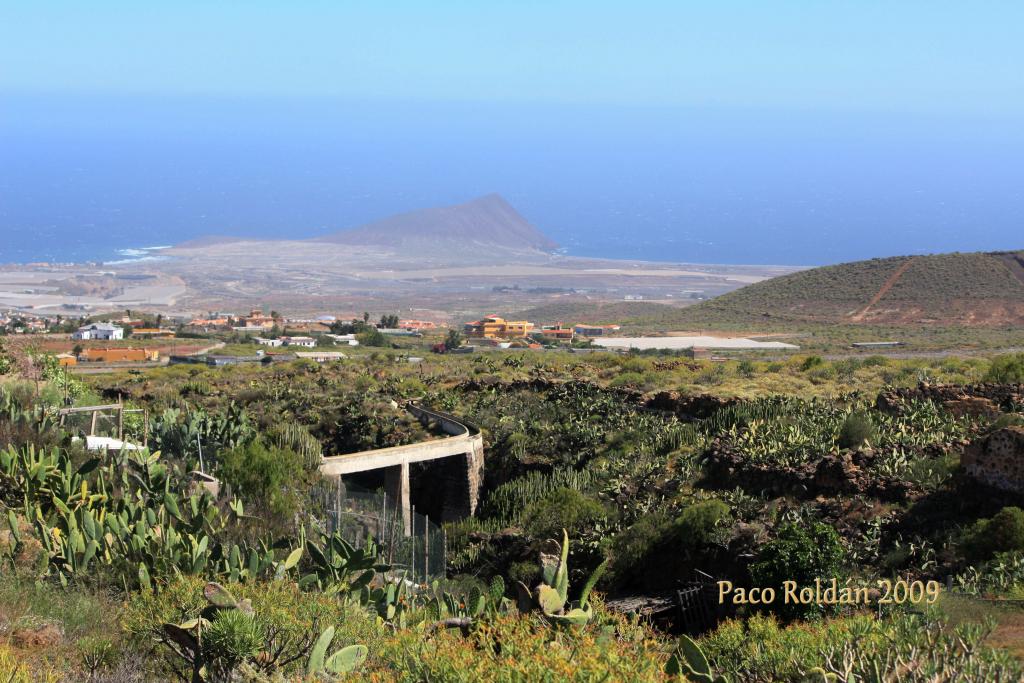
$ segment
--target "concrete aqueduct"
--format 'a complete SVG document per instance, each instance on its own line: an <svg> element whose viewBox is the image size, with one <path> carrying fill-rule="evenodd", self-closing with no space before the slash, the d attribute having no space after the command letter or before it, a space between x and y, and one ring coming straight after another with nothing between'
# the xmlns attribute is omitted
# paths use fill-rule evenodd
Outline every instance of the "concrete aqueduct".
<svg viewBox="0 0 1024 683"><path fill-rule="evenodd" d="M406 534L410 533L411 517L411 495L410 464L441 460L429 470L432 483L431 494L439 496L441 501L441 521L451 521L475 514L483 479L484 453L483 438L478 428L450 414L422 407L410 402L404 407L424 424L435 423L448 437L406 445L348 454L324 457L319 470L323 475L333 477L384 469L386 496L397 503L402 512Z"/></svg>

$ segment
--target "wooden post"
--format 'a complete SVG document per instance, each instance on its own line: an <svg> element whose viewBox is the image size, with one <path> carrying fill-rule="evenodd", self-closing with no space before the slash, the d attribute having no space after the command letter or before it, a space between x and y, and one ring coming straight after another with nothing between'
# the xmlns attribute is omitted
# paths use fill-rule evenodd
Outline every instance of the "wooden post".
<svg viewBox="0 0 1024 683"><path fill-rule="evenodd" d="M123 441L124 437L124 433L123 416L124 412L123 399L121 394L119 394L118 401L118 439Z"/></svg>
<svg viewBox="0 0 1024 683"><path fill-rule="evenodd" d="M148 417L148 407L144 411L144 432L143 447L148 449L149 420Z"/></svg>
<svg viewBox="0 0 1024 683"><path fill-rule="evenodd" d="M95 435L96 428L97 422L97 415L98 411L94 410L93 409L91 417L91 421L89 435Z"/></svg>

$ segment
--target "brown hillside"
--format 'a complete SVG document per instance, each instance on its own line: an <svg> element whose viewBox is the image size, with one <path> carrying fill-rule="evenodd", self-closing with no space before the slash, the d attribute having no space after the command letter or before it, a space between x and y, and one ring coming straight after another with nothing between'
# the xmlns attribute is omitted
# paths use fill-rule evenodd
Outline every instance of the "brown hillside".
<svg viewBox="0 0 1024 683"><path fill-rule="evenodd" d="M1024 254L1020 252L962 253L876 259L811 269L751 285L680 312L691 323L815 322L849 324L890 325L920 324L942 326L1006 327L1024 324Z"/></svg>
<svg viewBox="0 0 1024 683"><path fill-rule="evenodd" d="M539 231L498 194L490 194L460 205L423 209L393 216L359 227L334 233L312 240L362 246L380 246L398 249L459 250L493 247L511 250L548 252L559 246Z"/></svg>

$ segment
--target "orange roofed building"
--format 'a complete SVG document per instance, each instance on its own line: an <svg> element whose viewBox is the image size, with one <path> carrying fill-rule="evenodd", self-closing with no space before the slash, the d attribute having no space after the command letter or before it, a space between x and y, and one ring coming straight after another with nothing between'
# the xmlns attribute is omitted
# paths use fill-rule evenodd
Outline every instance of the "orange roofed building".
<svg viewBox="0 0 1024 683"><path fill-rule="evenodd" d="M275 319L269 315L265 315L260 309L253 309L248 316L243 319L246 327L259 327L265 329L272 329L276 323Z"/></svg>
<svg viewBox="0 0 1024 683"><path fill-rule="evenodd" d="M470 323L465 323L464 332L468 337L491 339L509 339L526 337L534 328L534 324L527 321L508 321L498 316L492 315Z"/></svg>
<svg viewBox="0 0 1024 683"><path fill-rule="evenodd" d="M84 362L103 362L107 363L122 362L134 362L155 361L159 360L159 351L140 348L90 348L82 351L78 359Z"/></svg>
<svg viewBox="0 0 1024 683"><path fill-rule="evenodd" d="M229 317L219 317L217 318L197 318L190 321L188 325L192 327L228 327L230 323Z"/></svg>
<svg viewBox="0 0 1024 683"><path fill-rule="evenodd" d="M170 338L175 336L175 332L173 329L157 328L138 328L133 330L133 336L157 338Z"/></svg>

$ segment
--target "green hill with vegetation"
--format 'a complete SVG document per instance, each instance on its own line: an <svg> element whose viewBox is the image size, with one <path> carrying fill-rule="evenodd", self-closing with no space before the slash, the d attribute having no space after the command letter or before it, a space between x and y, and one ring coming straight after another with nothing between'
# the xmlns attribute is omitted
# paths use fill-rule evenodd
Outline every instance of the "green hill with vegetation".
<svg viewBox="0 0 1024 683"><path fill-rule="evenodd" d="M511 314L509 319L525 319L541 324L561 322L567 325L582 323L599 325L603 324L638 325L644 326L659 325L669 326L676 325L680 319L681 307L651 302L627 301L598 302L586 300L566 300L534 307Z"/></svg>
<svg viewBox="0 0 1024 683"><path fill-rule="evenodd" d="M684 324L798 322L903 325L911 324L984 326L999 327L1016 325L1024 320L1024 253L1004 252L892 257L827 266L799 272L747 286L680 312L680 322Z"/></svg>

